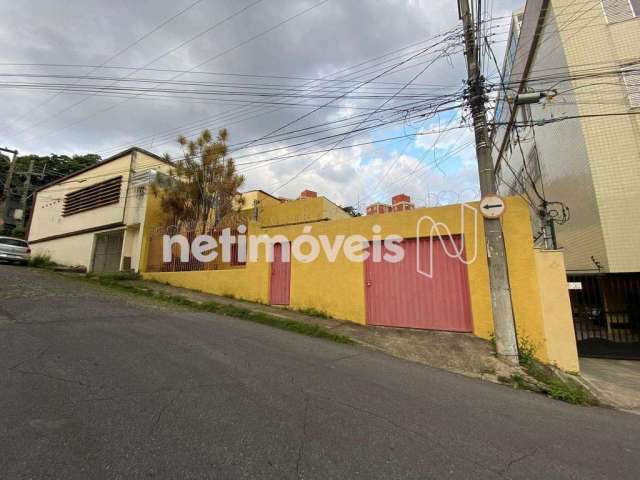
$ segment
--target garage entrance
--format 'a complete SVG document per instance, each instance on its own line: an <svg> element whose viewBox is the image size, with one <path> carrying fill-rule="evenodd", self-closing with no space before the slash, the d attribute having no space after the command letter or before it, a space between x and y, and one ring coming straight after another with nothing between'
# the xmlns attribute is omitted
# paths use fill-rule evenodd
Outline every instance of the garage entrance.
<svg viewBox="0 0 640 480"><path fill-rule="evenodd" d="M98 274L118 272L120 269L120 264L122 252L124 234L124 230L117 230L95 235L95 244L91 271Z"/></svg>
<svg viewBox="0 0 640 480"><path fill-rule="evenodd" d="M462 246L462 237L457 237L435 238L406 239L402 243L405 253L404 259L400 263L374 262L371 254L365 263L365 279L367 318L367 323L373 325L459 332L472 332L472 321L467 273L467 266L457 258L453 258L447 255L443 243L451 253ZM431 279L417 272L418 253L423 266L428 264L430 250L433 257L433 267Z"/></svg>

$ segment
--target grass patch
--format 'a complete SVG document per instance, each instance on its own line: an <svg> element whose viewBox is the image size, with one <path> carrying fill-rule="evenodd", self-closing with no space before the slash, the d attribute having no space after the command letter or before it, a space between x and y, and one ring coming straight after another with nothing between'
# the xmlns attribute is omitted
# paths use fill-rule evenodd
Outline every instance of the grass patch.
<svg viewBox="0 0 640 480"><path fill-rule="evenodd" d="M112 273L108 273L96 275L97 274L88 274L86 278L93 278L98 280L102 283L117 282L121 281L134 280L139 280L141 277L139 273L133 272L116 272Z"/></svg>
<svg viewBox="0 0 640 480"><path fill-rule="evenodd" d="M561 377L549 366L542 363L536 359L537 345L526 337L522 337L518 343L520 364L528 376L537 382L532 381L519 374L513 374L510 379L512 385L517 388L529 390L545 394L552 398L576 405L591 406L599 405L597 399L582 385L578 381L565 377Z"/></svg>
<svg viewBox="0 0 640 480"><path fill-rule="evenodd" d="M51 260L51 256L47 254L36 254L30 258L29 262L29 266L36 268L48 268L56 266L57 264Z"/></svg>
<svg viewBox="0 0 640 480"><path fill-rule="evenodd" d="M327 319L331 319L332 317L328 314L325 312L318 310L314 308L305 308L301 309L298 309L297 312L305 315L320 318Z"/></svg>
<svg viewBox="0 0 640 480"><path fill-rule="evenodd" d="M338 343L351 345L355 343L351 338L331 332L319 324L309 324L279 317L262 312L258 312L245 308L211 301L207 302L198 302L181 296L168 294L164 292L142 287L120 284L121 280L132 280L131 276L124 277L117 274L115 275L87 276L101 285L134 295L149 297L166 303L198 310L237 318L308 336L325 339Z"/></svg>
<svg viewBox="0 0 640 480"><path fill-rule="evenodd" d="M539 382L544 385L544 392L552 398L576 405L594 406L599 404L597 399L585 388L578 382L570 378L561 378L557 376L551 368L533 359L525 369L528 374Z"/></svg>

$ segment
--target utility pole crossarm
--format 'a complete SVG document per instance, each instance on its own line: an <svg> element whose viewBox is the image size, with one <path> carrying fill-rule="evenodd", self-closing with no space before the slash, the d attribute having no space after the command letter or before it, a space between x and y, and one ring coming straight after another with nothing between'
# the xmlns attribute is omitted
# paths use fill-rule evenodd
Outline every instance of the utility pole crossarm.
<svg viewBox="0 0 640 480"><path fill-rule="evenodd" d="M484 233L486 243L496 347L498 355L515 366L519 363L517 340L507 266L507 261L501 219L484 218ZM468 0L458 0L459 15L463 23L468 76L468 86L467 95L473 121L481 193L483 198L498 193L491 150L486 115L486 90L481 72L480 58L477 54L476 32ZM477 25L481 25L480 17Z"/></svg>

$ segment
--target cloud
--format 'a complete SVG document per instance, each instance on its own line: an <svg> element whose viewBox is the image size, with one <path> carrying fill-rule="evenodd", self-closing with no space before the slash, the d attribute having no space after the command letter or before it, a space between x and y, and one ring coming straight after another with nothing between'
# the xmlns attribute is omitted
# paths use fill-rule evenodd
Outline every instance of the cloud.
<svg viewBox="0 0 640 480"><path fill-rule="evenodd" d="M344 79L368 80L408 55L379 57L460 25L455 4L449 0L332 0L276 28L277 24L316 4L318 0L265 0L216 28L215 24L254 1L209 0L182 14L107 64L111 66L137 68L159 57L150 67L161 69L189 69L213 57L197 71L269 75L275 78L188 74L177 77L177 81L255 83L277 89L306 83L288 77L319 78L350 66L361 66L342 73ZM177 153L175 139L180 132L195 136L201 128L229 128L232 144L258 138L311 110L296 107L253 104L216 103L201 97L182 99L143 95L133 100L63 93L54 97L52 92L0 88L0 103L3 107L0 129L7 144L23 153L109 154L134 144L157 151ZM3 26L0 37L3 46L0 63L99 65L190 4L193 0L113 1L53 2L49 0L26 0L0 4ZM419 198L428 190L460 190L474 185L472 151L467 149L436 168L433 161L457 141L466 142L470 132L457 129L440 137L435 150L430 147L433 135L421 135L403 152L404 142L339 149L327 154L277 193L293 196L308 187L347 205L385 197L401 188ZM376 81L397 83L367 85L356 92L377 97L370 100L338 101L303 120L292 124L291 129L348 119L374 108L420 70L416 67L384 76ZM429 92L458 90L465 73L463 56L458 52L433 64L412 86ZM247 185L268 190L280 187L319 155L309 155L270 163L247 171ZM0 65L1 74L88 74L90 67L16 66ZM94 75L168 80L177 74L169 72L99 69ZM398 134L391 128L344 141L340 146L364 142ZM522 2L495 0L493 16L502 16ZM245 151L251 153L288 144L283 142ZM300 150L290 146L276 155L295 155ZM321 104L327 99L313 98L307 104ZM180 48L176 47L202 32L206 32ZM323 135L346 133L347 127ZM250 41L254 35L270 30L267 34ZM269 158L263 154L244 161ZM326 88L349 84L327 83ZM64 81L32 78L28 81ZM434 128L433 120L423 128Z"/></svg>

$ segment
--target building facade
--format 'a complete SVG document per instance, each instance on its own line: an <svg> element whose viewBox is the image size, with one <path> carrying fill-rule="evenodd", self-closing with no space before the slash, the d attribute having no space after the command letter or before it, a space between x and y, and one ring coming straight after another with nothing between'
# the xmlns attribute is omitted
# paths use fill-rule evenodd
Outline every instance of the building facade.
<svg viewBox="0 0 640 480"><path fill-rule="evenodd" d="M530 0L523 11L514 12L502 74L505 88L501 88L496 109L496 125L493 135L497 173L502 194L522 194L529 198L533 210L542 207L542 199L565 204L571 218L562 218L561 206L555 203L550 206L558 221L555 225L558 246L565 251L567 266L569 273L615 273L640 272L640 257L632 246L633 239L640 238L640 211L635 207L640 200L640 62L640 0ZM536 91L555 91L556 95L537 104L516 107L508 100L529 89ZM535 234L541 231L540 218L536 214Z"/></svg>
<svg viewBox="0 0 640 480"><path fill-rule="evenodd" d="M64 265L77 266L97 273L119 271L138 270L147 203L149 195L149 184L159 175L170 171L171 165L159 156L139 148L132 148L115 155L95 165L54 182L36 191L27 239L32 247L32 255L49 255L54 262Z"/></svg>
<svg viewBox="0 0 640 480"><path fill-rule="evenodd" d="M260 238L266 235L274 242L273 258L269 261L266 248L260 248L258 258L252 261L219 264L217 259L208 262L195 260L191 254L181 260L184 246L174 245L170 262L163 256L164 227L162 213L154 200L148 206L141 272L146 279L225 296L300 310L314 310L335 318L361 324L470 333L486 339L492 337L493 323L486 249L481 239L484 234L477 204L424 208L353 217L325 198L304 196L296 200L277 202L262 191L245 194L254 196L259 204L257 215L246 215L248 229L246 235ZM505 240L510 254L508 259L515 318L519 337L535 344L538 358L570 371L579 370L562 252L533 249L528 207L520 198L509 198L504 223ZM349 237L362 248L371 249L375 236L384 237L388 235L400 236L405 255L399 263L373 261L372 256L359 262L348 258L343 247ZM287 263L282 256L283 249L294 251L296 239L310 235L318 240L319 256L309 261L292 255ZM417 260L426 269L430 258L434 259L429 277L420 272ZM465 263L452 254L452 246L462 252ZM438 225L435 232L430 225Z"/></svg>
<svg viewBox="0 0 640 480"><path fill-rule="evenodd" d="M621 358L640 358L640 257L635 246L640 235L640 119L640 0L528 0L524 9L513 14L502 71L493 134L495 168L503 195L522 195L527 200L533 213L534 235L539 245L554 239L551 245L564 251L570 280L573 313L579 349L584 356L613 356ZM518 95L542 91L548 96L537 103L518 102Z"/></svg>

